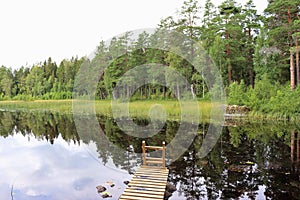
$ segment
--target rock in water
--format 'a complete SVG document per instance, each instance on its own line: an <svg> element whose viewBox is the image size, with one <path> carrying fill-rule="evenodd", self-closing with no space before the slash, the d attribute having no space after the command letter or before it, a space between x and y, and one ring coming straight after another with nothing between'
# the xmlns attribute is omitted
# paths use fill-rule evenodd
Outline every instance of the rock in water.
<svg viewBox="0 0 300 200"><path fill-rule="evenodd" d="M108 181L105 183L111 187L114 187L115 185L113 182L109 181Z"/></svg>
<svg viewBox="0 0 300 200"><path fill-rule="evenodd" d="M101 194L103 199L104 198L112 197L112 196L109 192L105 191L107 192L102 192Z"/></svg>
<svg viewBox="0 0 300 200"><path fill-rule="evenodd" d="M164 198L165 200L169 199L170 196L171 198L172 194L166 190L164 194Z"/></svg>
<svg viewBox="0 0 300 200"><path fill-rule="evenodd" d="M96 187L96 188L99 194L100 193L101 193L107 190L106 189L104 186L99 185L99 186Z"/></svg>
<svg viewBox="0 0 300 200"><path fill-rule="evenodd" d="M164 195L164 199L166 200L170 198L168 197L171 197L173 192L175 192L177 190L175 186L169 183L167 183Z"/></svg>
<svg viewBox="0 0 300 200"><path fill-rule="evenodd" d="M166 188L167 191L171 193L175 192L177 190L175 186L169 183L167 183Z"/></svg>

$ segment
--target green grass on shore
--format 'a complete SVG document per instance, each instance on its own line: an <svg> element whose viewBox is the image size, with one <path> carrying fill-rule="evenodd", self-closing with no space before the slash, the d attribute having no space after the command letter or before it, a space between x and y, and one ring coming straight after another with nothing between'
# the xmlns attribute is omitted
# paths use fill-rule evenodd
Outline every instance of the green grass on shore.
<svg viewBox="0 0 300 200"><path fill-rule="evenodd" d="M77 101L73 104L73 100L37 100L35 101L0 101L0 110L17 111L34 112L38 111L42 111L58 112L62 114L69 114L91 110L97 114L104 115L110 117L126 117L126 113L124 109L126 105L125 103L114 104L114 116L112 110L112 100L84 101ZM195 116L199 116L199 121L208 120L210 119L213 106L211 102L207 101L191 102L184 102L184 108L180 105L179 101L173 100L159 100L153 100L149 101L135 101L129 103L129 115L133 118L137 118L150 119L150 115L154 118L161 118L165 114L167 120L181 120L188 121L193 120ZM71 108L75 105L75 109ZM198 108L196 107L198 103ZM82 108L77 108L83 106Z"/></svg>

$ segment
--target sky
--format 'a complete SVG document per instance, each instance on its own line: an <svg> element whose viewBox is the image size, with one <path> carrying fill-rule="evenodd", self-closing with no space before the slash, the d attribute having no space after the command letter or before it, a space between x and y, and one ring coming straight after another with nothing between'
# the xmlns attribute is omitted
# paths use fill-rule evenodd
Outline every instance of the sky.
<svg viewBox="0 0 300 200"><path fill-rule="evenodd" d="M70 59L74 56L89 56L95 49L101 40L107 40L114 36L121 34L128 31L145 28L156 28L160 20L168 16L176 16L176 12L183 4L184 0L99 0L14 0L0 0L0 66L10 67L16 69L22 66L29 67L40 62L42 62L50 57L59 64L62 59ZM254 0L258 10L262 12L267 5L267 0ZM239 3L243 4L248 0L235 0ZM203 5L205 0L197 0ZM213 0L217 4L223 0Z"/></svg>

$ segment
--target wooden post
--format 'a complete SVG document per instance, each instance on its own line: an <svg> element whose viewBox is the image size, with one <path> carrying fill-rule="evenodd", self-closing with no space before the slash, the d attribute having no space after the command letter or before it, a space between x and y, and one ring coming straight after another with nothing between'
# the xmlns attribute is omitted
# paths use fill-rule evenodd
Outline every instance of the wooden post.
<svg viewBox="0 0 300 200"><path fill-rule="evenodd" d="M143 165L144 165L148 164L146 162L146 146L145 148L146 144L145 146L145 141L142 141L142 153Z"/></svg>
<svg viewBox="0 0 300 200"><path fill-rule="evenodd" d="M162 152L162 167L165 167L166 166L165 159L165 150L166 150L165 146L165 142L162 142L162 149L163 147Z"/></svg>

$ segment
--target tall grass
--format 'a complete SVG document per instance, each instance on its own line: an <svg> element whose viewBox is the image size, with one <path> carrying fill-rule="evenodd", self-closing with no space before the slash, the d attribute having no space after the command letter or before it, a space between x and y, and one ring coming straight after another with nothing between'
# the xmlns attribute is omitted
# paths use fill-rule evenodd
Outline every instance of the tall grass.
<svg viewBox="0 0 300 200"><path fill-rule="evenodd" d="M199 121L209 120L211 116L212 107L217 105L212 103L208 101L190 102L184 102L185 107L182 107L178 101L172 100L163 101L159 100L153 100L149 101L133 101L128 104L129 108L129 117L134 118L150 119L150 115L152 114L153 119L160 118L165 113L167 120L186 121L193 119L197 116L199 117ZM29 112L42 111L46 111L57 112L63 114L72 114L72 100L37 100L35 101L0 101L0 109L4 110L13 111L22 111ZM95 111L97 114L104 115L110 117L116 117L116 115L113 115L112 108L112 102L109 100L98 100L94 102L92 101L83 101L82 104L87 106L91 105L95 106ZM118 117L128 117L124 109L125 103L118 103L113 105ZM181 110L184 109L184 112Z"/></svg>
<svg viewBox="0 0 300 200"><path fill-rule="evenodd" d="M59 112L65 114L71 114L72 112L72 100L37 100L33 101L0 101L0 109L4 110L13 111L25 111L29 112L36 111L44 111Z"/></svg>

